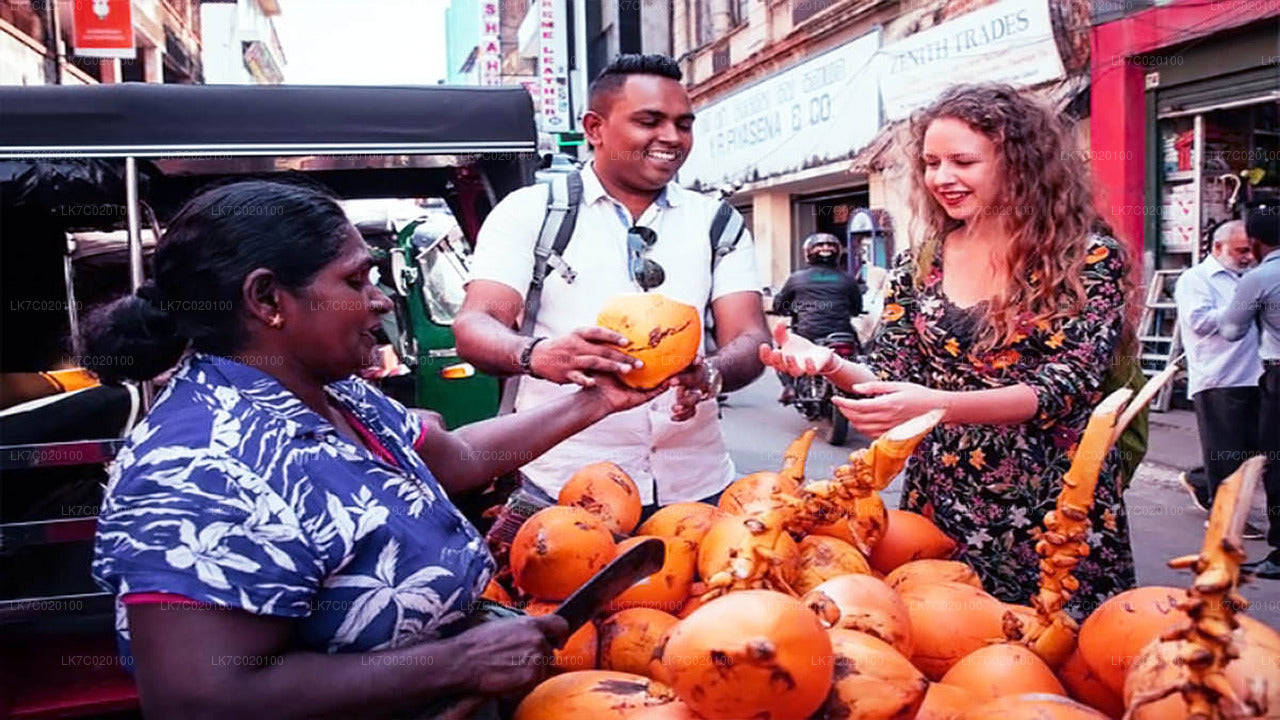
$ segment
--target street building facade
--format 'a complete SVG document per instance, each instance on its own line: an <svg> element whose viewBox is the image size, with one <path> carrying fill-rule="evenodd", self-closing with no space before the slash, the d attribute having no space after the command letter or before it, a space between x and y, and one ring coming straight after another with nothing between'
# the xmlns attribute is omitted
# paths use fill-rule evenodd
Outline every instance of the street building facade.
<svg viewBox="0 0 1280 720"><path fill-rule="evenodd" d="M671 53L672 15L668 0L454 0L446 12L447 82L451 84L522 85L529 91L535 107L537 124L544 137L544 151L566 153L584 160L587 156L580 125L589 83L617 53Z"/></svg>
<svg viewBox="0 0 1280 720"><path fill-rule="evenodd" d="M748 218L755 236L762 284L776 289L803 262L801 243L814 232L830 232L848 243L846 268L867 283L869 316L858 323L860 332L868 335L878 313L877 290L895 254L909 245L911 225L906 200L906 177L897 147L911 111L925 105L945 87L960 82L989 80L1036 88L1080 121L1087 114L1088 6L1081 0L944 0L928 2L814 0L676 0L673 11L673 52L682 64L698 114L694 151L679 177L695 189L723 194ZM1087 141L1087 122L1076 123Z"/></svg>
<svg viewBox="0 0 1280 720"><path fill-rule="evenodd" d="M1092 134L1095 177L1119 232L1146 258L1146 268L1185 268L1196 264L1207 252L1208 229L1238 214L1241 204L1280 197L1280 2L1232 2L1127 3L1109 12L1108 3L1096 3L1092 43L1096 54L1091 69L1093 113Z"/></svg>
<svg viewBox="0 0 1280 720"><path fill-rule="evenodd" d="M128 82L169 83L204 83L201 41L201 0L96 0L87 3L64 0L13 0L0 4L0 85L85 84ZM276 0L262 0L273 6Z"/></svg>
<svg viewBox="0 0 1280 720"><path fill-rule="evenodd" d="M1142 364L1152 374L1187 349L1172 304L1172 291L1179 276L1208 257L1214 230L1227 221L1244 218L1252 205L1280 200L1280 1L1229 0L1221 2L1095 2L1092 21L1092 157L1099 196L1117 230L1143 262L1147 293L1140 336ZM1180 380L1166 399L1158 397L1156 407L1189 403L1187 382Z"/></svg>
<svg viewBox="0 0 1280 720"><path fill-rule="evenodd" d="M205 82L209 84L281 84L284 79L284 67L287 61L273 21L281 12L276 0L204 0L200 9L202 33L202 52Z"/></svg>

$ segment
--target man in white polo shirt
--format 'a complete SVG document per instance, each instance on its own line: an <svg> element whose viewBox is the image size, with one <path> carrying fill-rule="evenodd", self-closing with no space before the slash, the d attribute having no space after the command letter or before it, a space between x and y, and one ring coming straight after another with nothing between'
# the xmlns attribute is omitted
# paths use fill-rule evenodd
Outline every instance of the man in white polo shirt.
<svg viewBox="0 0 1280 720"><path fill-rule="evenodd" d="M713 498L736 477L720 427L715 392L740 388L759 376L763 368L755 349L770 340L763 316L752 243L747 232L713 268L710 229L719 203L671 182L691 150L694 115L676 63L661 55L617 57L592 84L582 125L595 157L581 172L582 194L574 229L561 258L572 272L549 272L531 337L516 332L534 267L534 250L547 209L548 187L542 183L512 192L492 210L479 234L466 301L453 326L460 356L490 374L523 374L515 404L516 413L593 382L593 374L628 372L631 360L610 345L624 338L594 324L599 311L614 295L650 290L713 313L717 352L677 377L678 385L650 403L612 416L557 446L522 469L538 488L553 497L576 470L598 460L618 463L636 482L647 510L674 502ZM644 242L642 257L637 257L636 242Z"/></svg>

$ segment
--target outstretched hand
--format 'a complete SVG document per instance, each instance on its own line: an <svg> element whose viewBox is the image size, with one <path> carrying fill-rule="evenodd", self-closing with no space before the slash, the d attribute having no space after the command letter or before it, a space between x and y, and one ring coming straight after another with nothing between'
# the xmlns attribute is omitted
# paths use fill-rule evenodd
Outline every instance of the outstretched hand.
<svg viewBox="0 0 1280 720"><path fill-rule="evenodd" d="M834 371L837 366L837 360L832 350L815 344L800 336L789 332L785 325L779 324L774 328L773 335L776 347L761 343L758 356L765 365L793 376L825 374Z"/></svg>
<svg viewBox="0 0 1280 720"><path fill-rule="evenodd" d="M649 390L634 389L622 383L615 374L607 373L593 373L590 377L594 384L590 387L580 391L593 394L603 402L607 412L611 414L632 408L648 402L665 392L668 387L665 383Z"/></svg>
<svg viewBox="0 0 1280 720"><path fill-rule="evenodd" d="M833 405L849 420L851 425L868 437L875 438L901 423L932 410L947 408L946 395L942 392L913 383L905 382L875 381L856 384L852 387L853 392L875 397L853 399L837 396L832 398Z"/></svg>

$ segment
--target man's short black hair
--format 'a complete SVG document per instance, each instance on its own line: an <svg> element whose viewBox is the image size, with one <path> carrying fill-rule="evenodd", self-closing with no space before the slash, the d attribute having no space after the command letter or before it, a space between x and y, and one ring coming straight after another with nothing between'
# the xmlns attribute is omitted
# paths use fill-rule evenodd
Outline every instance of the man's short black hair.
<svg viewBox="0 0 1280 720"><path fill-rule="evenodd" d="M1249 207L1246 211L1246 232L1248 237L1272 248L1280 246L1280 202L1272 201L1268 201Z"/></svg>
<svg viewBox="0 0 1280 720"><path fill-rule="evenodd" d="M660 54L640 54L628 53L616 56L591 83L588 93L588 106L590 110L602 114L606 112L614 94L622 88L627 78L632 75L653 75L667 78L680 82L683 76L678 64L670 57Z"/></svg>

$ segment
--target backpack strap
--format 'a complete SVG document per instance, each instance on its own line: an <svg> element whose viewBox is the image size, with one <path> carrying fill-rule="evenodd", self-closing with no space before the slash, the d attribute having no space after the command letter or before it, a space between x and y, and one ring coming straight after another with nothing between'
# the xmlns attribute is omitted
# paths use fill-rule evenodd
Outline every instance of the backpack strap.
<svg viewBox="0 0 1280 720"><path fill-rule="evenodd" d="M711 223L709 235L712 253L712 270L713 274L722 259L734 250L745 231L745 221L741 214L730 204L722 200Z"/></svg>
<svg viewBox="0 0 1280 720"><path fill-rule="evenodd" d="M532 336L540 308L542 291L549 271L553 269L560 273L567 283L573 282L577 274L563 261L563 254L573 233L583 192L582 180L579 172L557 173L543 181L548 185L547 208L535 248L533 269L530 284L525 297L524 311L518 334L525 336ZM499 415L509 414L513 411L521 374L508 376L504 382Z"/></svg>
<svg viewBox="0 0 1280 720"><path fill-rule="evenodd" d="M709 232L709 240L711 248L711 262L712 284L714 290L714 273L721 260L735 249L745 232L745 222L743 216L730 204L722 200L713 218ZM705 347L708 352L714 347L714 317L709 306L704 313L704 323Z"/></svg>

